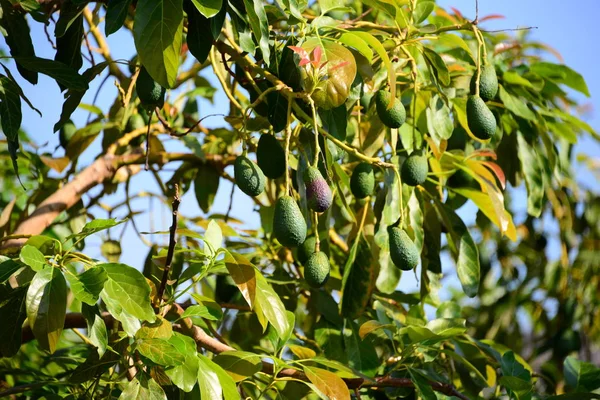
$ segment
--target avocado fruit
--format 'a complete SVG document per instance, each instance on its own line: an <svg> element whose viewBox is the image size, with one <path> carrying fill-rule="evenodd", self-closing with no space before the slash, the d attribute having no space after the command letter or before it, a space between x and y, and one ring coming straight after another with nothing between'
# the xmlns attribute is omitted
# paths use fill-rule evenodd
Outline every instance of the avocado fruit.
<svg viewBox="0 0 600 400"><path fill-rule="evenodd" d="M332 205L333 196L330 188L318 168L309 166L304 173L303 178L306 188L306 194L308 206L311 210L321 213L327 210Z"/></svg>
<svg viewBox="0 0 600 400"><path fill-rule="evenodd" d="M262 134L259 140L256 153L257 157L257 163L267 177L271 179L276 179L282 176L285 172L285 153L283 148L274 135L268 134Z"/></svg>
<svg viewBox="0 0 600 400"><path fill-rule="evenodd" d="M468 126L472 133L478 138L482 140L488 140L495 134L496 128L496 119L481 97L473 95L468 97L466 109Z"/></svg>
<svg viewBox="0 0 600 400"><path fill-rule="evenodd" d="M495 69L493 65L483 65L481 68L480 82L479 87L479 95L484 101L488 101L493 99L497 95L499 87L498 86L498 80ZM475 95L476 91L476 80L477 74L475 73L472 78L470 84L471 94Z"/></svg>
<svg viewBox="0 0 600 400"><path fill-rule="evenodd" d="M375 185L375 181L374 172L371 164L364 162L360 162L354 169L351 177L350 186L352 194L358 199L362 199L372 195L374 190Z"/></svg>
<svg viewBox="0 0 600 400"><path fill-rule="evenodd" d="M306 263L304 270L304 277L309 286L313 288L321 288L327 281L330 274L330 269L329 258L324 252L321 251L315 252L311 255Z"/></svg>
<svg viewBox="0 0 600 400"><path fill-rule="evenodd" d="M141 114L137 113L136 114L132 114L127 121L126 126L126 132L131 132L142 128L146 126L146 123L144 119Z"/></svg>
<svg viewBox="0 0 600 400"><path fill-rule="evenodd" d="M239 155L234 162L234 175L236 183L243 192L249 196L254 197L262 193L265 187L265 183L266 179L262 171L257 164L244 155Z"/></svg>
<svg viewBox="0 0 600 400"><path fill-rule="evenodd" d="M66 150L67 147L70 141L76 133L77 129L73 121L69 120L64 123L59 132L59 142L61 147Z"/></svg>
<svg viewBox="0 0 600 400"><path fill-rule="evenodd" d="M273 220L273 235L281 244L287 247L298 247L305 241L307 232L307 226L303 215L294 198L286 195L279 198L275 205Z"/></svg>
<svg viewBox="0 0 600 400"><path fill-rule="evenodd" d="M426 181L428 170L428 164L427 157L422 150L416 150L403 162L401 169L401 174L402 182L410 186L422 185Z"/></svg>
<svg viewBox="0 0 600 400"><path fill-rule="evenodd" d="M136 91L142 105L142 106L148 110L153 110L157 107L162 108L164 104L165 94L166 90L155 81L152 78L144 67L142 66L139 73L136 84Z"/></svg>
<svg viewBox="0 0 600 400"><path fill-rule="evenodd" d="M406 119L406 110L400 99L396 98L392 107L388 109L391 99L391 93L384 90L379 90L375 95L376 110L379 117L383 124L391 128L398 128L402 126Z"/></svg>
<svg viewBox="0 0 600 400"><path fill-rule="evenodd" d="M407 271L414 269L418 263L420 255L418 250L414 243L408 235L405 230L398 227L389 226L388 228L390 255L395 266L402 270Z"/></svg>
<svg viewBox="0 0 600 400"><path fill-rule="evenodd" d="M303 265L305 265L311 255L315 252L316 248L316 237L313 233L306 238L306 240L296 249L296 260ZM320 250L327 254L329 253L328 248L327 238L322 238L320 241Z"/></svg>

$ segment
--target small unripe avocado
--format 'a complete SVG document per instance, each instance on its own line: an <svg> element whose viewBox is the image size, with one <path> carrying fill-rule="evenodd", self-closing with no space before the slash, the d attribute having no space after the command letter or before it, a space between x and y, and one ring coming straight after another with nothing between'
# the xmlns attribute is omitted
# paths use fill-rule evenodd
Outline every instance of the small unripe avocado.
<svg viewBox="0 0 600 400"><path fill-rule="evenodd" d="M297 249L296 253L296 257L297 261L304 265L312 254L315 253L316 245L316 237L313 233L312 235L308 236L304 242ZM326 237L320 241L320 250L328 254Z"/></svg>
<svg viewBox="0 0 600 400"><path fill-rule="evenodd" d="M498 84L498 80L495 69L493 65L483 65L481 69L479 92L480 97L485 101L492 100L496 95L499 89ZM475 73L472 78L470 84L471 94L475 95L476 91L476 78L477 74Z"/></svg>
<svg viewBox="0 0 600 400"><path fill-rule="evenodd" d="M263 192L265 185L265 181L266 179L261 169L254 162L244 155L241 155L236 158L234 165L234 174L235 180L239 188L246 194L252 197L257 196Z"/></svg>
<svg viewBox="0 0 600 400"><path fill-rule="evenodd" d="M306 192L308 207L314 211L321 213L325 211L331 206L333 198L331 190L329 186L319 170L314 167L308 167L303 176L303 179L306 186Z"/></svg>
<svg viewBox="0 0 600 400"><path fill-rule="evenodd" d="M368 163L362 162L356 166L352 174L350 183L350 187L353 194L356 198L361 199L365 198L372 195L374 190L375 185L375 181L374 174L372 166Z"/></svg>
<svg viewBox="0 0 600 400"><path fill-rule="evenodd" d="M391 128L398 128L402 126L406 119L406 110L400 99L396 98L392 107L388 110L388 106L391 100L391 94L384 90L379 90L375 96L376 111L381 121L387 126Z"/></svg>
<svg viewBox="0 0 600 400"><path fill-rule="evenodd" d="M275 238L283 245L287 247L296 247L301 245L306 239L307 227L303 216L295 200L290 196L282 196L277 201L275 207L273 219L273 233Z"/></svg>
<svg viewBox="0 0 600 400"><path fill-rule="evenodd" d="M152 110L156 107L163 108L165 95L166 90L155 81L152 78L144 67L142 66L136 82L136 91L141 103L143 107L149 110Z"/></svg>
<svg viewBox="0 0 600 400"><path fill-rule="evenodd" d="M132 132L132 131L140 129L146 126L146 123L144 119L141 114L132 114L129 118L126 125L126 132Z"/></svg>
<svg viewBox="0 0 600 400"><path fill-rule="evenodd" d="M330 273L330 266L328 256L324 252L320 251L312 254L309 258L304 269L304 277L309 286L316 288L322 287L328 280Z"/></svg>
<svg viewBox="0 0 600 400"><path fill-rule="evenodd" d="M413 269L417 266L419 259L419 252L417 248L406 232L404 230L397 227L388 227L390 253L392 260L396 267L400 268L401 270L408 271Z"/></svg>
<svg viewBox="0 0 600 400"><path fill-rule="evenodd" d="M285 171L285 153L283 148L274 135L268 134L262 134L259 140L256 153L257 155L257 163L263 171L266 176L272 179L276 179L282 176Z"/></svg>
<svg viewBox="0 0 600 400"><path fill-rule="evenodd" d="M77 129L74 123L70 120L68 120L61 128L59 132L59 142L61 146L64 149L66 149L70 141L75 134L77 130Z"/></svg>
<svg viewBox="0 0 600 400"><path fill-rule="evenodd" d="M402 182L410 186L422 185L426 181L428 170L428 165L427 156L420 150L416 150L403 162L401 169L401 174Z"/></svg>
<svg viewBox="0 0 600 400"><path fill-rule="evenodd" d="M472 133L478 138L482 140L488 140L495 134L496 128L496 119L481 97L477 96L469 96L466 108L468 126Z"/></svg>

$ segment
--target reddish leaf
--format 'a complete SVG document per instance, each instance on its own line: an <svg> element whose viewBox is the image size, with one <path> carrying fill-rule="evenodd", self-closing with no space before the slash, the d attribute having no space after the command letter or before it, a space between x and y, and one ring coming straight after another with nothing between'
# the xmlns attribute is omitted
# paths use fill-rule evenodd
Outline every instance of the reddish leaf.
<svg viewBox="0 0 600 400"><path fill-rule="evenodd" d="M464 17L461 12L457 9L453 7L450 7L452 10L460 19L464 19Z"/></svg>
<svg viewBox="0 0 600 400"><path fill-rule="evenodd" d="M496 161L497 157L497 156L495 152L491 150L485 149L483 150L477 150L473 152L467 157L468 159L476 157L489 157Z"/></svg>
<svg viewBox="0 0 600 400"><path fill-rule="evenodd" d="M314 67L317 68L321 65L321 61L323 53L323 50L321 46L317 46L313 49L312 54L312 62L311 62Z"/></svg>
<svg viewBox="0 0 600 400"><path fill-rule="evenodd" d="M487 161L483 161L480 163L484 165L487 167L493 172L494 172L500 182L502 189L504 190L506 186L506 180L505 175L503 171L500 167L500 166L493 162Z"/></svg>
<svg viewBox="0 0 600 400"><path fill-rule="evenodd" d="M483 22L488 20L501 19L505 19L505 16L498 14L492 14L483 17L479 19L479 22Z"/></svg>

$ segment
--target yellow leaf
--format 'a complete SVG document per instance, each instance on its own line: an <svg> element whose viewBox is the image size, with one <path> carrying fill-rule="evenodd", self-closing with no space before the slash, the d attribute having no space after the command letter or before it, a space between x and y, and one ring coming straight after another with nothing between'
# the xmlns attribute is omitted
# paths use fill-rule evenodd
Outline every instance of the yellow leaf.
<svg viewBox="0 0 600 400"><path fill-rule="evenodd" d="M299 358L302 359L311 359L315 357L316 357L316 352L312 349L301 346L295 345L288 345L289 349Z"/></svg>
<svg viewBox="0 0 600 400"><path fill-rule="evenodd" d="M326 370L318 368L305 366L304 368L304 372L309 380L315 387L320 397L324 399L335 400L350 400L350 393L345 383L338 375Z"/></svg>

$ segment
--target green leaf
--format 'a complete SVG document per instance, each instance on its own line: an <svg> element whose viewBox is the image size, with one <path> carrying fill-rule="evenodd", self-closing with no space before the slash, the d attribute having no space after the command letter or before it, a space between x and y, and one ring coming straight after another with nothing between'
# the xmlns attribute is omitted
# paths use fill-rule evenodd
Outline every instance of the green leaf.
<svg viewBox="0 0 600 400"><path fill-rule="evenodd" d="M179 64L183 32L183 5L182 0L139 0L137 3L133 31L135 44L138 54L139 60L153 79L163 87L170 88L175 86Z"/></svg>
<svg viewBox="0 0 600 400"><path fill-rule="evenodd" d="M501 84L499 87L499 92L500 98L504 104L507 109L516 115L522 118L529 120L535 120L536 118L534 112L530 110L526 103L520 99L511 95L506 91Z"/></svg>
<svg viewBox="0 0 600 400"><path fill-rule="evenodd" d="M101 316L97 305L91 306L84 303L82 305L82 313L86 321L87 327L87 335L90 340L97 348L98 355L101 357L105 354L108 346L108 335L106 325Z"/></svg>
<svg viewBox="0 0 600 400"><path fill-rule="evenodd" d="M386 51L384 47L381 42L369 33L356 31L352 32L359 37L373 48L380 57L382 62L386 68L388 77L388 83L390 90L391 96L390 101L390 105L394 103L396 96L396 72Z"/></svg>
<svg viewBox="0 0 600 400"><path fill-rule="evenodd" d="M270 59L269 36L269 24L262 0L244 0L244 4L247 12L248 20L252 29L253 34L262 52L262 58L266 65L269 66Z"/></svg>
<svg viewBox="0 0 600 400"><path fill-rule="evenodd" d="M565 65L546 62L539 62L531 65L530 70L535 73L545 78L547 78L557 83L564 84L569 87L582 93L588 97L590 97L589 89L583 77L578 73Z"/></svg>
<svg viewBox="0 0 600 400"><path fill-rule="evenodd" d="M200 387L201 397L204 400L228 400L239 399L240 397L234 381L220 366L201 354L198 354L199 363L198 376L198 383Z"/></svg>
<svg viewBox="0 0 600 400"><path fill-rule="evenodd" d="M267 117L269 122L272 126L274 132L279 132L285 129L287 125L287 118L288 98L284 95L277 91L267 94L268 104L268 110Z"/></svg>
<svg viewBox="0 0 600 400"><path fill-rule="evenodd" d="M256 271L253 265L243 256L237 253L231 252L226 252L224 262L229 273L242 294L242 295L250 307L254 308L257 286Z"/></svg>
<svg viewBox="0 0 600 400"><path fill-rule="evenodd" d="M167 400L167 397L161 386L151 378L149 379L143 374L139 374L138 376L128 383L125 389L119 397L119 400Z"/></svg>
<svg viewBox="0 0 600 400"><path fill-rule="evenodd" d="M442 337L447 338L453 337L461 334L465 333L467 329L465 320L460 318L440 318L429 321L426 326L430 330L435 334Z"/></svg>
<svg viewBox="0 0 600 400"><path fill-rule="evenodd" d="M74 135L69 141L66 151L66 156L70 159L75 159L85 151L94 141L99 134L104 130L115 126L114 122L106 122L97 121L77 130Z"/></svg>
<svg viewBox="0 0 600 400"><path fill-rule="evenodd" d="M63 105L59 121L54 125L53 130L55 132L59 130L70 118L72 113L76 110L87 90L87 88L80 90L68 90L65 101ZM98 75L103 72L108 65L108 62L101 62L96 65L91 67L85 71L84 71L82 75L86 82L90 82Z"/></svg>
<svg viewBox="0 0 600 400"><path fill-rule="evenodd" d="M371 333L381 329L393 328L395 326L391 324L383 324L378 321L374 320L369 320L362 324L359 329L359 334L360 338L364 340L365 337Z"/></svg>
<svg viewBox="0 0 600 400"><path fill-rule="evenodd" d="M366 41L361 38L360 36L355 34L351 32L344 32L338 40L342 43L357 50L361 54L366 58L369 63L371 63L373 56L373 52Z"/></svg>
<svg viewBox="0 0 600 400"><path fill-rule="evenodd" d="M27 265L37 272L42 270L48 264L43 254L35 247L31 245L27 244L21 249L20 255L20 259L23 263Z"/></svg>
<svg viewBox="0 0 600 400"><path fill-rule="evenodd" d="M530 81L524 78L518 73L514 71L505 71L502 78L505 83L515 85L523 86L534 90L534 86L532 85Z"/></svg>
<svg viewBox="0 0 600 400"><path fill-rule="evenodd" d="M323 15L332 10L343 8L345 7L345 4L343 0L319 0L318 2L321 9L321 15Z"/></svg>
<svg viewBox="0 0 600 400"><path fill-rule="evenodd" d="M175 332L169 340L170 343L173 344L178 351L185 356L185 361L184 363L165 370L166 375L170 378L177 387L186 392L191 392L193 389L198 379L198 374L199 362L196 349L196 344L192 338Z"/></svg>
<svg viewBox="0 0 600 400"><path fill-rule="evenodd" d="M122 27L127 16L128 11L131 4L132 0L108 0L105 21L105 34L107 37L111 34L116 32Z"/></svg>
<svg viewBox="0 0 600 400"><path fill-rule="evenodd" d="M443 221L448 231L447 237L450 248L456 259L456 265L458 276L464 292L470 297L475 297L478 292L480 280L480 267L478 249L466 226L462 220L453 210L446 206L436 202L438 213Z"/></svg>
<svg viewBox="0 0 600 400"><path fill-rule="evenodd" d="M61 62L48 59L31 56L19 56L14 59L25 68L31 71L38 72L46 75L57 81L57 83L69 89L83 91L88 90L88 81L73 68Z"/></svg>
<svg viewBox="0 0 600 400"><path fill-rule="evenodd" d="M67 272L66 278L69 283L74 296L81 302L92 306L96 304L103 289L105 281L107 280L107 275L105 270L101 267L94 267L77 276Z"/></svg>
<svg viewBox="0 0 600 400"><path fill-rule="evenodd" d="M124 309L121 304L120 299L114 299L103 290L103 292L101 292L101 296L106 306L107 311L117 320L121 322L123 329L128 336L134 337L141 326L140 320L133 316Z"/></svg>
<svg viewBox="0 0 600 400"><path fill-rule="evenodd" d="M22 326L27 316L26 311L26 298L27 290L22 287L12 289L5 286L0 286L0 298L3 298L0 302L0 321L3 321L0 331L0 357L11 357L18 353L22 340ZM0 264L0 268L6 263Z"/></svg>
<svg viewBox="0 0 600 400"><path fill-rule="evenodd" d="M61 62L77 71L82 67L83 63L81 48L84 33L83 20L83 16L81 14L75 18L70 26L62 36L58 36L56 42L56 47L57 49L54 60ZM66 15L61 11L57 26Z"/></svg>
<svg viewBox="0 0 600 400"><path fill-rule="evenodd" d="M95 219L85 224L81 231L78 233L73 234L67 237L67 239L86 237L101 231L114 227L128 221L125 219L118 221L112 218L110 219Z"/></svg>
<svg viewBox="0 0 600 400"><path fill-rule="evenodd" d="M217 364L223 368L233 379L236 383L254 375L262 369L262 361L260 356L253 353L241 351L228 351L219 354L212 360Z"/></svg>
<svg viewBox="0 0 600 400"><path fill-rule="evenodd" d="M7 280L18 270L22 267L22 265L9 258L4 258L0 263L0 284L4 283Z"/></svg>
<svg viewBox="0 0 600 400"><path fill-rule="evenodd" d="M345 382L336 374L327 370L322 369L310 366L304 366L304 373L317 390L317 392L322 399L350 400L350 392Z"/></svg>
<svg viewBox="0 0 600 400"><path fill-rule="evenodd" d="M413 12L413 18L415 24L419 24L425 20L431 13L435 9L435 5L434 1L424 0L420 0L417 4Z"/></svg>
<svg viewBox="0 0 600 400"><path fill-rule="evenodd" d="M420 396L424 400L436 400L437 398L428 379L419 372L413 368L409 368L408 370L412 380Z"/></svg>
<svg viewBox="0 0 600 400"><path fill-rule="evenodd" d="M363 373L368 376L374 376L380 363L375 348L367 337L366 340L362 340L359 334L359 328L352 320L346 319L346 327L344 330L344 343L345 351L347 355L350 367Z"/></svg>
<svg viewBox="0 0 600 400"><path fill-rule="evenodd" d="M518 132L517 140L518 142L518 157L520 161L527 189L527 212L532 216L536 218L540 216L543 210L544 203L545 183L543 162L535 147L529 145L520 132Z"/></svg>
<svg viewBox="0 0 600 400"><path fill-rule="evenodd" d="M592 392L599 388L600 388L600 368L597 367L590 363L578 360L574 357L570 356L565 359L563 368L566 383L578 392Z"/></svg>
<svg viewBox="0 0 600 400"><path fill-rule="evenodd" d="M192 305L185 310L181 317L183 318L190 317L196 317L203 318L211 320L220 320L223 315L221 309L212 308L205 305Z"/></svg>
<svg viewBox="0 0 600 400"><path fill-rule="evenodd" d="M194 183L195 193L198 204L204 213L208 213L212 205L219 186L220 177L219 173L212 165L206 164L200 164L198 168Z"/></svg>
<svg viewBox="0 0 600 400"><path fill-rule="evenodd" d="M432 77L436 79L440 83L444 86L450 86L450 77L448 69L444 61L440 55L434 51L426 47L422 47L421 49L425 60L430 70Z"/></svg>
<svg viewBox="0 0 600 400"><path fill-rule="evenodd" d="M450 109L438 95L434 95L431 99L429 106L426 110L427 122L428 130L438 147L442 139L448 140L451 136L454 128L454 123L451 117Z"/></svg>
<svg viewBox="0 0 600 400"><path fill-rule="evenodd" d="M12 161L14 171L18 178L17 153L19 146L19 141L18 134L22 119L21 102L19 93L20 89L16 83L7 76L0 75L0 124L8 142L8 148Z"/></svg>
<svg viewBox="0 0 600 400"><path fill-rule="evenodd" d="M136 350L142 355L158 365L167 366L175 366L183 364L185 361L185 356L178 351L176 347L167 340L158 338L147 338L145 339L138 339L136 346Z"/></svg>
<svg viewBox="0 0 600 400"><path fill-rule="evenodd" d="M61 5L60 14L59 18L56 24L54 33L57 38L62 38L73 25L75 22L81 15L84 9L87 4L77 4L76 5L77 1L68 1Z"/></svg>
<svg viewBox="0 0 600 400"><path fill-rule="evenodd" d="M6 43L10 50L10 54L14 57L24 56L35 57L35 50L32 41L28 24L26 18L26 14L17 8L12 6L7 0L2 0L0 3L3 13L0 21L0 25L6 32L5 38ZM38 81L38 76L37 72L26 69L21 64L17 62L17 69L23 78L35 85Z"/></svg>
<svg viewBox="0 0 600 400"><path fill-rule="evenodd" d="M222 231L219 225L216 221L211 219L206 230L204 238L205 242L209 245L205 251L208 256L212 256L216 254L217 250L221 249L223 242L223 236Z"/></svg>
<svg viewBox="0 0 600 400"><path fill-rule="evenodd" d="M342 290L341 311L343 316L353 319L359 317L363 313L368 302L374 285L375 275L375 265L370 247L366 239L359 233L346 264L342 284Z"/></svg>
<svg viewBox="0 0 600 400"><path fill-rule="evenodd" d="M257 314L263 314L276 331L280 338L284 339L288 336L290 331L293 327L288 320L285 307L277 294L262 275L256 270L256 287L254 309Z"/></svg>
<svg viewBox="0 0 600 400"><path fill-rule="evenodd" d="M214 37L211 28L211 21L201 14L191 0L184 0L183 6L187 15L188 29L186 39L188 48L191 54L201 63L205 62L208 57L213 44Z"/></svg>
<svg viewBox="0 0 600 400"><path fill-rule="evenodd" d="M142 273L134 268L124 264L119 264L107 263L98 265L98 267L103 267L107 274L108 279L105 283L102 297L103 299L107 296L118 303L127 313L141 320L154 321L156 317L152 308L150 300L150 287Z"/></svg>
<svg viewBox="0 0 600 400"><path fill-rule="evenodd" d="M63 329L65 319L67 302L67 287L65 279L60 269L51 267L53 268L45 268L35 274L31 282L27 292L26 305L28 321L34 335L37 340L40 347L52 353L55 351Z"/></svg>
<svg viewBox="0 0 600 400"><path fill-rule="evenodd" d="M325 128L329 134L342 141L346 141L347 131L347 127L349 118L347 110L345 104L340 105L342 106L326 110L322 109L319 110L319 114L322 122Z"/></svg>
<svg viewBox="0 0 600 400"><path fill-rule="evenodd" d="M214 16L221 10L223 0L191 0L199 12L206 18L210 18Z"/></svg>
<svg viewBox="0 0 600 400"><path fill-rule="evenodd" d="M163 339L170 339L173 334L173 329L170 321L165 320L162 316L158 316L154 322L144 322L143 326L137 331L135 335L136 339L156 338Z"/></svg>

